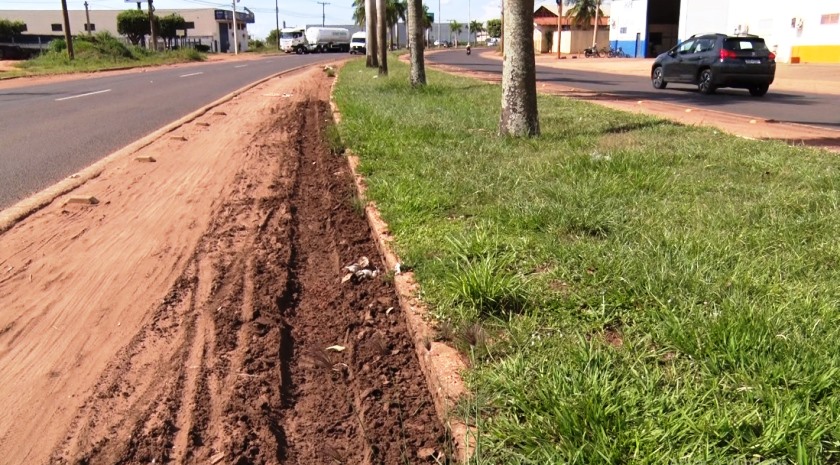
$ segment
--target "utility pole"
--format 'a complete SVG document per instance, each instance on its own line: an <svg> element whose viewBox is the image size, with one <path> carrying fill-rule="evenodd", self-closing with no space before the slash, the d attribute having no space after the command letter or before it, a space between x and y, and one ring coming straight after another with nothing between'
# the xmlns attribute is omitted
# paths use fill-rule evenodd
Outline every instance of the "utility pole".
<svg viewBox="0 0 840 465"><path fill-rule="evenodd" d="M70 60L74 60L74 52L70 27L69 17L66 0L61 0L64 26L64 30L65 40L67 45L68 55Z"/></svg>
<svg viewBox="0 0 840 465"><path fill-rule="evenodd" d="M90 35L92 34L90 26L90 19L89 14L88 3L89 2L85 1L84 4L86 16L86 30L89 36Z"/></svg>
<svg viewBox="0 0 840 465"><path fill-rule="evenodd" d="M275 0L276 16L276 25L277 45L277 49L280 50L280 36L279 15L279 7L278 0Z"/></svg>
<svg viewBox="0 0 840 465"><path fill-rule="evenodd" d="M238 56L238 32L237 28L236 7L236 1L238 0L233 0L232 4L233 6L233 26L234 32L233 30L234 38L234 54Z"/></svg>
<svg viewBox="0 0 840 465"><path fill-rule="evenodd" d="M557 47L557 58L560 59L561 57L561 48L562 22L562 18L563 0L556 0L558 8L558 17L557 26L558 30Z"/></svg>
<svg viewBox="0 0 840 465"><path fill-rule="evenodd" d="M330 3L326 2L315 2L322 6L322 27L326 26L325 25L325 7L326 5L330 5Z"/></svg>
<svg viewBox="0 0 840 465"><path fill-rule="evenodd" d="M153 51L157 51L157 31L156 24L154 20L154 13L153 0L148 0L148 5L150 25L150 47Z"/></svg>

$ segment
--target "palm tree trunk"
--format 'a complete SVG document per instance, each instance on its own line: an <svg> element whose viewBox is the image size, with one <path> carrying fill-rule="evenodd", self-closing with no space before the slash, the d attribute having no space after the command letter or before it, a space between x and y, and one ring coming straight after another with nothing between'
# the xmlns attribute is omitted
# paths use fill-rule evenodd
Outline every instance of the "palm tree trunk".
<svg viewBox="0 0 840 465"><path fill-rule="evenodd" d="M592 47L594 48L596 47L597 39L598 24L599 18L598 16L600 1L595 1L595 16L594 23L593 40Z"/></svg>
<svg viewBox="0 0 840 465"><path fill-rule="evenodd" d="M526 137L539 135L539 128L535 72L535 62L533 34L534 28L533 22L534 0L504 0L505 22L503 36L505 44L505 51L502 84L502 99L500 123L500 134L518 137Z"/></svg>
<svg viewBox="0 0 840 465"><path fill-rule="evenodd" d="M388 49L387 42L387 27L386 4L386 0L376 0L377 14L377 28L379 56L379 75L388 75L387 58Z"/></svg>
<svg viewBox="0 0 840 465"><path fill-rule="evenodd" d="M366 32L366 66L369 67L374 68L379 66L377 51L377 41L376 30L377 18L375 6L375 0L366 0L366 6L365 10L366 20L365 24Z"/></svg>
<svg viewBox="0 0 840 465"><path fill-rule="evenodd" d="M422 0L408 0L408 36L410 56L410 82L413 87L426 86L426 79L424 59L424 52L425 44L424 37L425 33L424 20L424 13L422 7Z"/></svg>

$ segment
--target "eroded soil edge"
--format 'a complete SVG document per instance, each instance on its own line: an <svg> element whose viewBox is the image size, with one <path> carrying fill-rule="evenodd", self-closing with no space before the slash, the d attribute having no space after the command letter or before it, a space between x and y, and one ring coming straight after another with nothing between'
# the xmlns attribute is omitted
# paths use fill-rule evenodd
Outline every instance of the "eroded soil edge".
<svg viewBox="0 0 840 465"><path fill-rule="evenodd" d="M362 211L353 208L355 192L346 159L331 152L323 140L324 125L329 124L328 85L313 85L306 98L279 109L256 133L247 153L265 167L260 180L240 172L226 201L220 204L186 269L149 321L107 367L51 456L51 463L82 464L186 463L263 464L366 464L437 463L429 451L442 451L445 436L421 372L392 283L382 277L342 282L342 267L366 255L374 268L385 271ZM340 345L344 350L326 350Z"/></svg>

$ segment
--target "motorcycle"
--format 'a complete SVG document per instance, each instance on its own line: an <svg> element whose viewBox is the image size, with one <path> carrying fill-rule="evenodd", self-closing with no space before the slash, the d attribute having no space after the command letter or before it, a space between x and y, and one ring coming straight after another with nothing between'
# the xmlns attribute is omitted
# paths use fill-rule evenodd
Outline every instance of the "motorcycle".
<svg viewBox="0 0 840 465"><path fill-rule="evenodd" d="M588 48L584 48L584 55L586 58L595 57L600 57L601 55L597 48L597 44L593 46Z"/></svg>
<svg viewBox="0 0 840 465"><path fill-rule="evenodd" d="M471 55L471 47L472 46L468 45L466 47L466 53L467 55Z"/></svg>

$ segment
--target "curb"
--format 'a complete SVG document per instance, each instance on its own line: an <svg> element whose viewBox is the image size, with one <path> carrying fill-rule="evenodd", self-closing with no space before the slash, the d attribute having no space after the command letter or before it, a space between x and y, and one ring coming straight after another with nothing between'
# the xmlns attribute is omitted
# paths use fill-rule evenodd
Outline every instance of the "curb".
<svg viewBox="0 0 840 465"><path fill-rule="evenodd" d="M394 284L397 291L400 307L405 316L408 329L422 370L434 402L437 415L451 436L454 457L458 463L467 463L474 451L475 443L475 431L459 418L455 410L460 399L468 394L461 375L467 368L459 352L454 348L444 343L434 341L436 332L430 323L429 310L416 296L419 288L411 271L405 271L394 275ZM383 221L375 203L366 199L366 183L358 168L360 162L359 157L346 149L348 161L359 198L365 203L365 215L378 249L387 269L392 271L400 262L399 258L390 245L394 239L387 224ZM334 92L338 79L337 75L332 84L330 94L330 103L334 124L341 124L341 114L334 100Z"/></svg>
<svg viewBox="0 0 840 465"><path fill-rule="evenodd" d="M0 234L6 232L27 217L52 203L58 197L72 191L100 175L108 165L117 160L127 157L140 150L150 145L163 135L173 131L205 114L216 107L233 99L245 92L272 79L301 70L309 66L317 66L317 64L307 64L276 73L240 88L181 118L108 155L80 171L9 207L0 211Z"/></svg>

